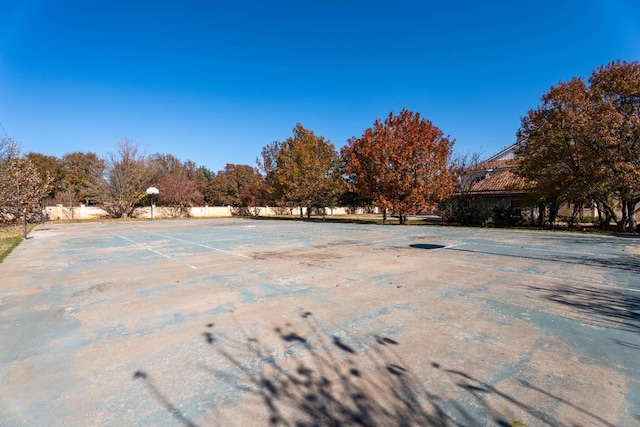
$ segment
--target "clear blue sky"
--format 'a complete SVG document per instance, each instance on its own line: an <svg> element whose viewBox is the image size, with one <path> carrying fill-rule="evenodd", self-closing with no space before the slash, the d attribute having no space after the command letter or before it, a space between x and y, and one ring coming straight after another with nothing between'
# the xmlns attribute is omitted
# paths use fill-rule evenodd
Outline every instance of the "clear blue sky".
<svg viewBox="0 0 640 427"><path fill-rule="evenodd" d="M106 1L0 0L0 122L6 133L21 142L24 151L59 156L75 151L91 151L101 155L114 150L117 139L130 138L148 153L172 154L218 171L227 163L253 164L265 144L289 137L296 122L333 142L339 150L351 136L358 136L378 118L405 108L419 113L456 140L456 152L482 151L486 157L513 143L522 115L539 104L540 95L552 85L575 76L588 77L592 70L613 60L640 61L640 2L633 0L518 1L366 0L217 1L193 0Z"/></svg>

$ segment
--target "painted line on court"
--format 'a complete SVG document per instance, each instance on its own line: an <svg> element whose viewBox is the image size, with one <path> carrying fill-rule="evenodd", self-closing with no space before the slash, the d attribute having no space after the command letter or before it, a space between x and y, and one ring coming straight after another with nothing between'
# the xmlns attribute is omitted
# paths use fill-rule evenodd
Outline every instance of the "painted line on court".
<svg viewBox="0 0 640 427"><path fill-rule="evenodd" d="M197 269L197 267L187 263L181 261L176 258L158 251L147 246L147 245L143 243L139 243L132 240L123 236L119 235L114 235L124 240L129 242L134 245L137 246L143 247L152 252L163 257L184 265L185 265L193 269Z"/></svg>
<svg viewBox="0 0 640 427"><path fill-rule="evenodd" d="M431 251L433 252L448 249L459 246L466 244L464 243L457 243L459 244L454 244L450 245L440 248L432 249Z"/></svg>
<svg viewBox="0 0 640 427"><path fill-rule="evenodd" d="M116 234L115 236L127 241L135 245L140 245L140 244L130 239L123 236L119 235Z"/></svg>
<svg viewBox="0 0 640 427"><path fill-rule="evenodd" d="M233 252L198 243L182 239L161 234L157 233L154 233L155 235L169 239L178 241L201 247L220 252L248 259L252 258L249 256Z"/></svg>

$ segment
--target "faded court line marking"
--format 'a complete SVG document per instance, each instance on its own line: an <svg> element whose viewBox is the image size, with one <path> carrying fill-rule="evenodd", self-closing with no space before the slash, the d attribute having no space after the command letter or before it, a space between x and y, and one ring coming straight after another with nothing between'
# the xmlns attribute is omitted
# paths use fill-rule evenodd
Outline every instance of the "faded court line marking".
<svg viewBox="0 0 640 427"><path fill-rule="evenodd" d="M431 250L433 252L448 249L459 246L466 244L464 243L457 243L459 244L454 244L450 245L440 248L438 248Z"/></svg>
<svg viewBox="0 0 640 427"><path fill-rule="evenodd" d="M182 239L161 234L157 233L154 233L155 235L169 239L201 247L212 250L240 257L250 259L251 257L241 254L229 251L198 243Z"/></svg>
<svg viewBox="0 0 640 427"><path fill-rule="evenodd" d="M163 257L171 260L177 263L185 265L193 269L197 269L197 267L187 263L181 261L176 258L158 251L149 247L145 244L136 242L130 239L120 235L114 235L136 246L142 247L147 249L147 250L152 252Z"/></svg>

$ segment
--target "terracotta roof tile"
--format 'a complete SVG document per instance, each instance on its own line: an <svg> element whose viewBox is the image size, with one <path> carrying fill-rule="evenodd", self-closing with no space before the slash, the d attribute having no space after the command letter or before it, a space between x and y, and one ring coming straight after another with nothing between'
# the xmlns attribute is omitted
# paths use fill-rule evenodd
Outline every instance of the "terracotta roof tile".
<svg viewBox="0 0 640 427"><path fill-rule="evenodd" d="M497 194L520 193L526 192L526 187L525 180L508 169L502 172L498 172L473 184L470 190L470 193L475 194Z"/></svg>

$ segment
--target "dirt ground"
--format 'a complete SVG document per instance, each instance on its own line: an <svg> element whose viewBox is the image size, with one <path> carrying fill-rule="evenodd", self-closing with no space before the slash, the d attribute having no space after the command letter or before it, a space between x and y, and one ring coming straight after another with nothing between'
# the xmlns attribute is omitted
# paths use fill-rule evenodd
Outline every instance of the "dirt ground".
<svg viewBox="0 0 640 427"><path fill-rule="evenodd" d="M280 425L285 426L324 425L509 426L519 421L530 426L625 426L640 425L640 239L634 237L421 226L388 226L235 219L207 220L48 224L38 227L0 266L0 426Z"/></svg>

